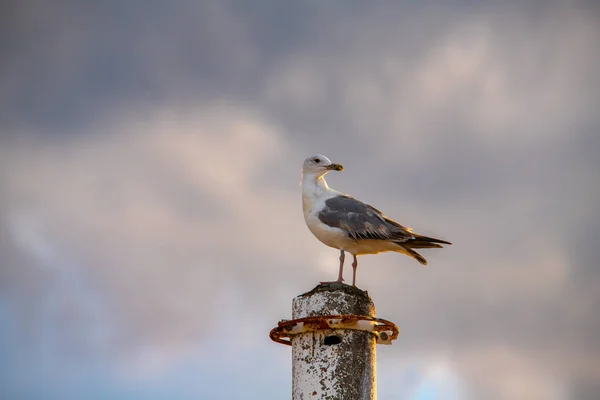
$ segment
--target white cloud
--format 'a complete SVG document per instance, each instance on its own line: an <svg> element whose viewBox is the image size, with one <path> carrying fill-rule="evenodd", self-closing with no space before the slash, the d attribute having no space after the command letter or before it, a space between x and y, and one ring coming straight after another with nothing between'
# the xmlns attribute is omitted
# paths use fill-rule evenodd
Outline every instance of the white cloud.
<svg viewBox="0 0 600 400"><path fill-rule="evenodd" d="M534 399L567 400L567 387L564 380L558 377L551 368L545 368L522 354L517 350L502 346L490 346L483 348L475 348L461 357L460 362L463 367L462 369L467 376L472 385L471 398L487 398L491 400L507 400L520 398Z"/></svg>
<svg viewBox="0 0 600 400"><path fill-rule="evenodd" d="M3 211L13 219L14 239L24 252L34 252L59 271L64 260L71 259L86 277L95 280L95 285L117 305L111 318L120 328L115 345L124 345L133 339L142 348L150 343L169 353L194 341L209 328L196 318L201 303L231 285L253 293L245 307L258 307L268 303L261 288L271 283L264 276L302 275L298 266L316 267L305 250L313 244L302 223L298 183L299 169L293 159L303 160L288 148L280 132L264 118L249 110L228 105L148 111L134 119L117 116L112 122L93 129L85 136L50 138L25 135L17 141L6 141L2 149L6 196ZM293 165L293 193L272 185L259 175L278 165ZM23 208L35 223L43 226L45 234L60 246L61 258L54 257L32 229L24 229ZM215 306L201 312L207 318L221 314L220 306Z"/></svg>
<svg viewBox="0 0 600 400"><path fill-rule="evenodd" d="M460 383L478 393L494 393L506 399L562 394L569 378L597 377L595 353L578 340L593 313L594 292L579 293L568 238L592 217L597 201L596 166L583 157L581 143L569 148L571 138L597 125L598 29L593 17L574 7L536 13L535 19L517 9L480 9L481 13L419 14L380 11L342 14L315 27L318 37L270 58L256 69L262 49L251 47L258 35L251 22L215 4L212 20L195 33L193 10L184 10L192 25L172 16L164 26L137 31L120 51L131 49L136 65L123 75L143 69L158 94L168 93L165 107L144 107L118 90L111 114L98 111L96 122L81 133L52 135L43 130L11 132L0 138L0 231L3 256L9 259L0 270L11 286L9 303L20 320L36 320L50 290L57 297L43 320L53 324L55 334L64 332L64 316L72 320L69 339L91 335L100 325L112 328L96 347L106 354L117 354L124 379L148 381L173 367L212 356L214 327L205 321L235 329L239 324L247 333L229 346L219 367L224 370L238 352L258 357L270 343L265 335L278 318L290 317L290 298L320 281L336 278L338 252L317 242L303 226L299 196L299 166L305 149L334 152L339 161L356 167L330 180L418 230L454 241L455 246L427 253L431 267L423 268L397 254L361 258L358 281L375 299L381 316L396 321L403 332L397 345L385 350L395 363L403 360L405 350L425 346L431 350L416 362L433 387ZM86 58L89 35L72 38L77 56L54 60L52 78L29 84L54 95L55 84L71 82L79 96L77 82L96 81L96 71L79 71L96 58ZM230 90L238 85L249 103L195 102L197 85ZM4 78L11 101L22 94L16 80L23 62L37 59L23 57ZM202 73L192 73L196 51L214 64ZM435 347L440 342L456 351L456 358ZM429 179L430 191L417 190L420 181ZM40 262L49 267L35 284ZM51 279L67 271L74 280ZM533 341L552 363L538 357ZM105 28L91 36L104 42ZM36 102L42 115L49 104ZM563 315L549 312L564 305ZM81 81L67 79L79 72Z"/></svg>
<svg viewBox="0 0 600 400"><path fill-rule="evenodd" d="M491 153L514 148L524 149L564 140L569 136L564 132L582 127L581 118L588 119L593 115L594 94L585 92L584 76L593 77L591 70L600 67L600 53L594 45L600 36L594 16L584 14L578 9L560 8L542 13L535 24L518 10L508 7L504 14L482 13L457 15L453 22L427 30L436 20L433 15L427 16L411 35L427 37L419 51L410 52L403 49L407 42L401 25L382 24L378 12L368 13L360 20L364 30L348 32L349 39L341 43L335 42L335 36L328 42L328 36L308 47L304 53L291 55L275 67L272 78L268 80L265 97L275 108L283 104L301 114L319 114L323 109L342 121L343 135L352 141L368 135L372 153L394 160L418 161L425 154L436 156L433 152L446 150L437 143L465 140L476 142L478 147ZM365 29L376 42L362 40ZM600 81L593 79L588 84L598 88ZM437 32L432 41L432 31Z"/></svg>

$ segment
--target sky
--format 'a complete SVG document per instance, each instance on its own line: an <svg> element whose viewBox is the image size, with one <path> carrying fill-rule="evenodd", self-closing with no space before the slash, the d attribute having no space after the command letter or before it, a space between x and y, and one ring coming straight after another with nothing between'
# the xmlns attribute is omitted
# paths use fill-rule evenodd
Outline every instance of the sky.
<svg viewBox="0 0 600 400"><path fill-rule="evenodd" d="M0 8L0 397L6 399L250 399L291 397L291 348L272 343L267 335L280 319L290 318L292 298L337 275L338 251L318 243L305 226L301 209L300 168L305 157L319 152L344 165L346 171L326 176L331 187L371 204L415 231L454 242L443 250L425 250L427 268L398 253L360 257L357 283L372 296L379 316L397 323L402 333L392 346L377 347L378 393L381 399L437 400L596 399L600 390L600 246L600 113L600 8L595 1L295 1L52 1L4 1Z"/></svg>

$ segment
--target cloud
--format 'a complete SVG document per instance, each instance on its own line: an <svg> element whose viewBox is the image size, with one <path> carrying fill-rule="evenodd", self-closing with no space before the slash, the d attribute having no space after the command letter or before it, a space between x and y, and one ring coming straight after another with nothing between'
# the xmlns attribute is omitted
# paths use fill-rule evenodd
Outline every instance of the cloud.
<svg viewBox="0 0 600 400"><path fill-rule="evenodd" d="M467 355L461 364L470 366L469 371L469 381L474 383L473 393L477 393L474 398L482 396L492 399L527 398L554 399L565 399L570 398L564 380L560 379L547 368L542 368L528 358L505 348L500 347L496 348L474 349L473 353ZM501 380L496 378L502 376Z"/></svg>
<svg viewBox="0 0 600 400"><path fill-rule="evenodd" d="M460 139L472 143L486 155L564 140L564 129L577 132L583 128L582 120L593 118L596 95L584 89L583 85L600 86L591 71L597 69L599 56L593 45L599 35L594 14L584 14L578 9L561 8L541 9L538 17L532 25L533 16L507 6L503 13L486 11L457 15L455 11L439 25L436 12L422 15L421 27L412 27L411 37L406 37L402 24L391 24L377 11L367 12L359 17L342 13L340 25L356 23L362 28L343 31L347 36L342 42L331 32L304 52L291 54L277 66L266 90L268 100L286 115L286 109L302 115L309 113L321 116L317 121L325 120L324 111L338 124L338 132L323 135L328 142L344 135L355 141L368 139L365 150L383 155L388 162L424 163L423 154L435 150L431 156L444 157L445 145ZM410 53L406 48L417 44L421 47ZM340 28L336 25L327 27L332 31ZM584 83L583 76L592 78Z"/></svg>
<svg viewBox="0 0 600 400"><path fill-rule="evenodd" d="M2 134L0 138L0 335L4 349L18 349L24 360L47 360L35 383L55 364L91 372L98 381L130 385L168 376L157 387L172 387L177 374L187 368L225 376L238 351L267 365L286 365L285 351L268 342L266 333L278 319L289 317L289 299L336 272L337 252L320 245L303 226L299 195L299 167L304 156L320 151L346 166L346 173L328 176L330 185L375 205L415 230L454 241L453 247L427 253L431 265L424 269L395 253L361 258L357 281L373 295L380 316L398 323L402 333L396 345L379 351L388 369L413 359L418 376L431 378L419 393L430 396L436 383L458 382L461 398L581 398L594 391L599 374L595 347L600 321L596 315L597 205L600 200L597 153L599 81L594 74L600 66L598 15L587 2L534 7L492 4L433 7L402 4L369 7L327 4L315 8L296 5L277 14L269 4L228 3L180 4L167 9L157 4L90 8L81 4L54 6L41 21L34 2L12 10L18 23L0 24L21 37L0 73ZM270 387L258 371L235 370L260 398ZM205 392L186 374L181 397ZM11 369L5 360L1 376L24 377L25 367ZM402 381L396 392L408 395L415 386ZM218 363L216 348L229 349ZM244 335L230 337L241 325ZM68 387L66 378L55 385Z"/></svg>
<svg viewBox="0 0 600 400"><path fill-rule="evenodd" d="M144 119L129 121L119 119L102 131L57 143L55 139L25 134L18 140L5 142L2 152L5 194L3 201L9 251L34 255L26 264L2 268L2 275L15 273L18 268L31 269L58 276L77 274L90 286L103 294L110 307L110 324L119 330L112 339L115 346L142 346L148 342L165 346L186 346L209 328L192 318L203 299L222 300L219 293L230 283L259 303L245 305L254 308L267 301L257 286L265 274L283 277L294 273L293 265L310 264L301 247L287 245L289 240L305 243L312 239L302 231L300 210L296 196L268 184L252 183L258 174L266 173L275 165L283 165L290 152L277 129L250 111L227 106L184 110L154 110ZM44 302L46 293L38 288L21 294ZM220 320L219 311L210 307L201 314ZM289 185L297 192L299 174L293 165L294 179ZM290 231L288 235L273 234L281 229ZM88 310L82 306L76 313L80 316Z"/></svg>

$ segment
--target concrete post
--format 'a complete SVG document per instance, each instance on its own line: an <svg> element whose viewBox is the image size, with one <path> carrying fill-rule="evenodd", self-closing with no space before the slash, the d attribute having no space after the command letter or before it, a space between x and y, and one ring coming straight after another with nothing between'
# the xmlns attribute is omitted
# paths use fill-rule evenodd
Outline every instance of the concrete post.
<svg viewBox="0 0 600 400"><path fill-rule="evenodd" d="M375 307L367 293L355 287L339 283L325 283L293 299L293 320L280 320L277 326L270 331L270 338L275 342L292 346L293 400L315 400L319 399L336 400L372 400L376 398L375 344L389 344L398 337L399 331L397 326L389 321L375 317Z"/></svg>
<svg viewBox="0 0 600 400"><path fill-rule="evenodd" d="M305 332L292 337L293 383L293 400L326 399L363 400L376 398L376 337L372 332L346 329L325 329ZM375 307L367 293L355 287L338 283L326 283L318 286L309 292L295 298L293 302L293 319L318 316L341 315L350 315L375 317Z"/></svg>

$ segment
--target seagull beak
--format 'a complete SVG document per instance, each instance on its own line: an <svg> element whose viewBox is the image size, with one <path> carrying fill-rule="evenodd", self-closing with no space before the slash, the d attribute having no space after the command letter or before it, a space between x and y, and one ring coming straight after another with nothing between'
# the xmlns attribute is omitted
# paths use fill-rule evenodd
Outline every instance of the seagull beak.
<svg viewBox="0 0 600 400"><path fill-rule="evenodd" d="M341 164L337 164L333 163L335 164L331 164L328 166L327 167L328 170L343 171L343 166Z"/></svg>

